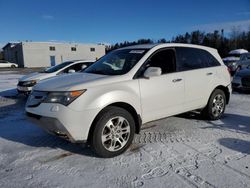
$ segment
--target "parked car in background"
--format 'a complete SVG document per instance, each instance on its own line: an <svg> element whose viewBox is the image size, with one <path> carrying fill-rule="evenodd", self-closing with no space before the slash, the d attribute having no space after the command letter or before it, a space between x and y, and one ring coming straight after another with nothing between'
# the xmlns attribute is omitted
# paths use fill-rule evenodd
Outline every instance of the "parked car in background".
<svg viewBox="0 0 250 188"><path fill-rule="evenodd" d="M9 62L5 60L0 60L0 68L16 68L19 66L17 64Z"/></svg>
<svg viewBox="0 0 250 188"><path fill-rule="evenodd" d="M240 60L236 63L236 71L238 71L247 67L250 65L250 53L245 53L240 56Z"/></svg>
<svg viewBox="0 0 250 188"><path fill-rule="evenodd" d="M235 75L233 79L232 84L233 89L237 91L237 90L246 91L250 91L250 65L248 65L248 67L238 71Z"/></svg>
<svg viewBox="0 0 250 188"><path fill-rule="evenodd" d="M28 94L31 92L33 86L34 86L39 82L42 80L46 79L59 75L68 73L72 73L81 71L85 69L90 65L96 61L94 60L76 60L72 61L68 61L46 69L44 71L32 73L23 77L19 79L19 81L17 85L17 89L19 93L23 93Z"/></svg>
<svg viewBox="0 0 250 188"><path fill-rule="evenodd" d="M34 122L38 124L50 133L60 136L73 142L82 142L87 141L95 152L102 157L112 157L123 153L131 144L135 133L139 133L141 125L145 123L166 117L194 110L200 110L203 117L212 120L218 120L223 114L227 103L228 104L231 92L231 78L226 66L225 66L216 49L201 46L185 44L170 44L159 44L131 46L112 51L87 68L83 73L70 74L57 77L42 81L34 87L30 96L26 104L26 110L27 114Z"/></svg>
<svg viewBox="0 0 250 188"><path fill-rule="evenodd" d="M232 76L235 74L237 67L237 63L240 59L240 56L243 54L248 53L248 51L243 49L236 49L238 50L233 50L229 52L228 57L224 58L223 57L223 62L226 64L229 69L230 72Z"/></svg>

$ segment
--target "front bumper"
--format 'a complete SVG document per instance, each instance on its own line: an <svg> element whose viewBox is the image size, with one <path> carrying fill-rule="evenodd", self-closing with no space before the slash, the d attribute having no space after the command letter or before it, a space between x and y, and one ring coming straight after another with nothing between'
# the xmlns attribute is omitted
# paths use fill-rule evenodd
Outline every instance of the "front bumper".
<svg viewBox="0 0 250 188"><path fill-rule="evenodd" d="M234 90L249 91L250 91L250 84L248 85L242 83L242 78L240 77L235 77L232 82L232 86Z"/></svg>
<svg viewBox="0 0 250 188"><path fill-rule="evenodd" d="M72 142L85 142L88 138L90 128L96 116L99 112L99 109L92 109L80 111L76 111L67 106L59 104L47 103L42 103L35 107L30 107L26 106L26 111L28 116L31 121L48 132L59 136L69 140Z"/></svg>
<svg viewBox="0 0 250 188"><path fill-rule="evenodd" d="M48 117L44 117L34 114L27 112L26 115L27 115L29 120L40 127L44 129L49 133L63 138L72 142L76 142L75 141L68 131L65 128L60 121L55 118Z"/></svg>

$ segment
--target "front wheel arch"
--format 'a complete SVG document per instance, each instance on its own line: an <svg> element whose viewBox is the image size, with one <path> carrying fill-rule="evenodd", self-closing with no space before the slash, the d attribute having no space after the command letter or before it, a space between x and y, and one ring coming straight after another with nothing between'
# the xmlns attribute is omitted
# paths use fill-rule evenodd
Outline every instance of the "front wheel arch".
<svg viewBox="0 0 250 188"><path fill-rule="evenodd" d="M106 108L114 106L112 107L119 107L124 109L129 112L132 116L134 120L135 124L135 133L138 134L140 133L140 129L141 129L142 122L140 114L138 114L134 107L131 105L127 103L123 102L118 102L110 104L102 109L96 116L93 121L89 130L88 138L87 141L89 142L93 132L95 124L97 120L99 115L102 114L102 113Z"/></svg>

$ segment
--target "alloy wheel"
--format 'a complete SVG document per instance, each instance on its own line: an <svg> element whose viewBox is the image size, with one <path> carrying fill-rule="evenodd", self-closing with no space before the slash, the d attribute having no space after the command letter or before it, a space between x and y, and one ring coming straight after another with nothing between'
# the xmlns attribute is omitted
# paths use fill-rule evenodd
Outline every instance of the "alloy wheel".
<svg viewBox="0 0 250 188"><path fill-rule="evenodd" d="M102 131L102 136L101 140L104 147L109 151L114 152L119 150L123 148L127 143L129 139L130 135L130 126L128 122L124 117L118 116L110 119L105 125Z"/></svg>
<svg viewBox="0 0 250 188"><path fill-rule="evenodd" d="M223 96L221 94L217 94L214 98L213 100L212 107L212 114L216 117L220 116L223 112L224 111L225 103Z"/></svg>

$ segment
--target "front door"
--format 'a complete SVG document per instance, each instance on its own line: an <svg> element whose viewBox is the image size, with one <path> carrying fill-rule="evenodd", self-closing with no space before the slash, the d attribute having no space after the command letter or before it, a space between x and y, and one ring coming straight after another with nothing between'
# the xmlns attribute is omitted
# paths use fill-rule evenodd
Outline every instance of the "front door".
<svg viewBox="0 0 250 188"><path fill-rule="evenodd" d="M175 51L172 49L164 49L157 52L151 57L147 60L144 70L148 67L160 67L162 70L162 75L156 77L152 77L148 79L142 78L139 79L139 83L141 95L141 100L142 114L144 122L146 122L166 117L167 116L173 115L182 111L184 96L184 82L183 73L176 72L176 68Z"/></svg>
<svg viewBox="0 0 250 188"><path fill-rule="evenodd" d="M51 66L55 66L56 65L55 56L50 56L50 62Z"/></svg>

